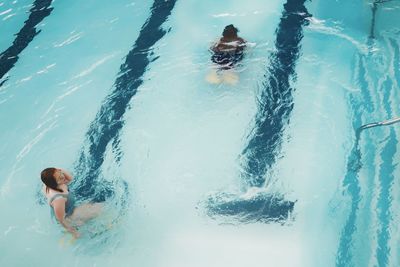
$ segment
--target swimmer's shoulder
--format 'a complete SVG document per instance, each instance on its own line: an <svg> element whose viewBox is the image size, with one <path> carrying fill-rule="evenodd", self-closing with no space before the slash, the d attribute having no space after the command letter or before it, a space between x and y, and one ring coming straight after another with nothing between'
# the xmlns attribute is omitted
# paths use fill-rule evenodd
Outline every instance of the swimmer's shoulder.
<svg viewBox="0 0 400 267"><path fill-rule="evenodd" d="M62 188L63 192L59 192L54 190L50 188L47 190L46 191L46 186L43 186L42 191L43 193L46 197L48 201L55 195L59 194L63 194L65 195L69 194L68 187L65 185L61 185L61 190Z"/></svg>
<svg viewBox="0 0 400 267"><path fill-rule="evenodd" d="M240 37L238 37L237 40L239 43L239 44L244 45L242 44L246 44L247 41Z"/></svg>

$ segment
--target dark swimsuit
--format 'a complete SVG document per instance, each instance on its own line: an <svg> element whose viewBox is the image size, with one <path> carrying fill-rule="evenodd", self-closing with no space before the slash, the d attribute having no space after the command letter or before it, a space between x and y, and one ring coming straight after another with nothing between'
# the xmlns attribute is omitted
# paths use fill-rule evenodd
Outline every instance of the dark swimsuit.
<svg viewBox="0 0 400 267"><path fill-rule="evenodd" d="M237 46L235 50L227 51L213 51L213 54L211 58L212 62L213 62L221 66L221 69L230 69L234 67L237 63L243 59L244 50L244 46Z"/></svg>
<svg viewBox="0 0 400 267"><path fill-rule="evenodd" d="M65 198L67 199L65 207L65 216L67 217L71 215L72 215L73 212L75 207L75 201L74 196L70 193L58 193L54 195L49 199L49 204L51 208L51 214L54 218L55 216L54 209L51 205L51 204L55 199L60 198Z"/></svg>

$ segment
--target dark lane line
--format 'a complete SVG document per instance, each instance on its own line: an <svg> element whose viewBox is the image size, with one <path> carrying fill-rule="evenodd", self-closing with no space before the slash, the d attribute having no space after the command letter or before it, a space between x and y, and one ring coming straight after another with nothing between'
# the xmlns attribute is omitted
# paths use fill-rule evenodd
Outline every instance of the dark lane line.
<svg viewBox="0 0 400 267"><path fill-rule="evenodd" d="M113 194L112 186L104 180L100 183L101 173L100 169L104 161L105 153L108 145L110 144L116 152L119 141L119 133L124 124L123 116L128 108L132 98L137 92L138 87L143 83L143 76L150 62L157 59L150 60L149 57L152 56L152 46L162 38L166 34L165 30L161 29L161 25L167 20L177 0L155 0L151 8L151 14L142 27L139 36L135 42L133 48L128 54L124 63L121 65L119 74L115 82L113 91L106 97L99 110L86 135L86 139L75 166L77 181L74 186L78 197L99 202L104 200ZM121 156L117 154L117 160Z"/></svg>
<svg viewBox="0 0 400 267"><path fill-rule="evenodd" d="M7 74L10 69L12 69L19 58L19 54L25 49L34 38L34 37L40 33L40 30L37 30L36 27L43 19L49 15L54 8L50 7L52 0L36 0L33 4L33 6L30 10L30 14L28 20L25 21L23 26L21 30L17 33L12 45L0 54L0 82L6 73ZM5 82L5 79L0 84L1 87Z"/></svg>
<svg viewBox="0 0 400 267"><path fill-rule="evenodd" d="M390 208L392 204L392 198L391 193L394 180L394 174L396 166L395 156L397 151L396 147L398 142L394 129L392 128L388 137L388 140L381 153L382 162L380 166L379 179L379 184L380 190L378 198L376 211L378 220L379 220L377 232L377 241L376 254L378 266L388 266L390 253L390 236L391 231L390 224L392 219L393 219Z"/></svg>
<svg viewBox="0 0 400 267"><path fill-rule="evenodd" d="M257 114L255 120L255 126L251 134L251 137L242 153L245 157L243 179L250 186L262 187L265 181L265 175L275 162L280 151L280 147L282 142L284 127L288 124L293 106L293 93L294 89L290 85L290 80L295 78L295 67L300 51L300 43L303 37L302 28L308 21L307 19L310 15L304 5L305 0L288 0L284 7L284 11L280 23L276 32L276 39L275 44L276 50L270 57L270 61L267 72L268 79L264 82L264 88L259 99L259 105Z"/></svg>
<svg viewBox="0 0 400 267"><path fill-rule="evenodd" d="M393 64L394 78L396 81L397 85L400 85L400 49L399 44L396 40L391 38L390 41L390 43L393 48Z"/></svg>
<svg viewBox="0 0 400 267"><path fill-rule="evenodd" d="M349 96L350 100L349 106L352 107L353 128L355 133L355 142L347 160L347 171L343 181L343 185L347 192L350 198L350 212L340 235L338 250L336 254L336 266L339 267L351 266L353 263L354 254L353 243L357 229L357 222L361 199L361 188L359 180L359 173L362 167L362 155L360 145L360 140L363 129L360 125L363 125L363 114L370 114L374 112L375 106L372 98L368 81L365 79L368 77L367 68L364 55L358 55L355 66L356 80L361 91L361 94L352 94Z"/></svg>
<svg viewBox="0 0 400 267"><path fill-rule="evenodd" d="M382 160L380 165L379 174L379 186L380 190L377 201L377 206L376 210L379 221L377 232L377 243L376 254L378 266L389 266L390 262L391 247L390 242L392 230L391 228L391 222L393 222L393 215L391 210L393 199L392 195L395 178L394 176L397 163L395 158L397 151L398 140L394 128L391 127L387 138L388 140L380 154ZM393 80L388 75L382 85L383 97L382 104L385 109L387 118L391 118L393 115L393 111L391 105L391 94L396 86L395 87L396 78L396 72ZM396 68L399 64L399 60L398 56L399 48L397 44L394 40L390 40L394 53L393 67Z"/></svg>
<svg viewBox="0 0 400 267"><path fill-rule="evenodd" d="M264 185L268 169L274 164L280 151L284 128L288 123L294 103L292 94L294 90L290 85L290 81L295 78L295 66L300 53L300 44L303 37L303 28L308 22L307 18L311 16L304 5L306 0L288 0L284 7L283 13L276 31L275 51L270 56L269 63L265 77L268 77L264 83L264 87L259 99L258 111L255 120L255 125L247 145L243 151L245 161L241 175L242 179L248 187L260 187ZM207 203L208 214L212 217L221 216L233 216L240 221L284 222L290 215L296 203L284 199L283 195L259 194L249 199L223 192L208 198Z"/></svg>
<svg viewBox="0 0 400 267"><path fill-rule="evenodd" d="M356 226L357 214L359 208L360 200L361 190L358 179L358 175L361 168L361 151L359 145L359 139L360 135L358 134L356 137L355 143L352 149L348 158L347 168L347 172L344 179L343 183L345 187L346 187L351 199L350 207L351 207L350 213L348 217L344 227L341 232L339 243L338 251L336 257L336 266L341 267L349 266L348 263L350 263L353 256L352 245L353 236L356 230ZM357 122L361 123L361 118L356 118L353 123L353 126L357 127Z"/></svg>
<svg viewBox="0 0 400 267"><path fill-rule="evenodd" d="M260 222L263 223L279 223L283 224L289 220L294 206L294 202L288 201L283 198L283 196L277 195L256 194L250 198L224 192L219 193L211 196L207 199L207 214L212 218L217 219L223 217L232 219L237 222L246 223Z"/></svg>
<svg viewBox="0 0 400 267"><path fill-rule="evenodd" d="M370 123L359 127L362 123L362 117L369 118L377 109L373 101L368 79L369 75L367 71L367 57L359 55L357 59L359 63L356 65L357 81L361 90L361 95L352 94L350 97L351 101L350 106L353 107L353 124L356 134L356 140L348 159L348 166L346 175L343 182L351 201L351 209L346 222L341 233L336 259L336 267L352 266L361 260L355 254L358 252L353 245L357 242L356 232L358 231L359 212L361 208L361 200L369 197L361 195L361 189L359 179L359 173L367 157L371 158L369 165L375 165L376 161L374 153L376 146L372 146L371 142L367 142L364 149L369 153L362 158L360 146L360 140L365 130L372 131L383 126L387 126L394 123L396 119L389 120L378 123ZM377 174L379 177L379 186L380 190L377 198L376 217L378 219L376 237L377 243L375 249L375 256L379 266L387 266L389 263L389 259L391 251L390 244L391 232L390 228L393 217L391 213L391 208L393 199L392 192L396 164L394 159L397 152L396 146L398 139L393 128L391 128L385 140L385 144L379 154L381 163ZM394 77L387 76L378 91L383 92L383 97L382 104L387 118L391 118L393 114L390 97L395 87L394 84L399 77L395 71ZM393 59L393 64L394 70L399 64L399 48L396 42L389 42L393 47L394 52ZM367 262L371 259L362 259L363 261ZM367 239L374 239L373 235ZM370 206L365 207L370 209Z"/></svg>

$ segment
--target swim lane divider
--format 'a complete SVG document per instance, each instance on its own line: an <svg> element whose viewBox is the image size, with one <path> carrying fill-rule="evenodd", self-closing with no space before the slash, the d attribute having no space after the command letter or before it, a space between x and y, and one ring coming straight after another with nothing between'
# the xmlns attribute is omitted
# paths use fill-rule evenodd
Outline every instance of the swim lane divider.
<svg viewBox="0 0 400 267"><path fill-rule="evenodd" d="M12 69L19 58L19 55L40 32L41 31L36 29L37 25L46 17L50 14L53 9L54 8L50 7L52 0L36 0L30 10L30 14L28 19L24 23L24 25L21 29L16 35L16 37L12 45L0 54L0 87L4 84L7 79L1 81L6 74Z"/></svg>
<svg viewBox="0 0 400 267"><path fill-rule="evenodd" d="M259 98L259 102L258 111L255 118L255 125L250 135L250 138L242 153L244 157L243 172L242 176L248 185L258 187L263 186L267 172L274 164L279 154L282 141L283 133L285 127L289 122L290 116L294 105L293 100L293 95L294 89L290 84L291 79L295 79L295 65L300 53L300 44L303 37L302 27L308 23L307 18L311 16L308 12L304 5L305 0L288 0L284 6L284 10L278 27L276 31L275 51L271 54L266 75L267 79L263 84L263 89Z"/></svg>
<svg viewBox="0 0 400 267"><path fill-rule="evenodd" d="M89 127L84 144L75 166L76 176L80 178L74 186L79 198L90 199L97 202L103 201L108 197L112 196L113 190L111 185L107 186L104 180L100 183L100 168L103 164L107 146L112 142L118 143L118 136L124 124L123 116L128 108L132 98L137 92L138 87L143 83L143 75L152 60L148 59L151 55L153 46L166 34L165 30L161 28L162 24L167 20L177 0L155 0L151 8L151 14L142 27L138 37L132 49L128 54L125 61L121 66L118 76L114 84L114 89L104 100L95 118Z"/></svg>
<svg viewBox="0 0 400 267"><path fill-rule="evenodd" d="M352 123L355 134L355 140L351 151L347 160L347 170L343 180L344 193L349 197L349 213L340 234L338 248L336 254L336 267L344 267L354 265L361 260L356 257L356 252L360 253L354 246L358 225L357 223L360 219L360 210L366 197L362 195L359 173L362 167L362 155L360 145L361 135L363 131L377 127L388 126L400 122L400 118L395 118L379 122L375 122L366 124L362 124L362 119L366 109L371 115L374 111L370 89L372 89L366 79L367 75L367 67L362 55L359 55L355 68L357 74L356 79L360 86L361 92L360 96L356 95L350 95L350 101L353 112L353 121ZM390 193L390 188L394 170L393 157L396 152L396 145L397 141L395 133L391 128L386 144L382 150L381 155L381 162L379 176L379 180L381 188L377 203L378 207L377 218L381 219L378 228L376 256L379 266L386 266L387 259L390 250L389 245L388 229L390 212L387 202L391 198ZM392 117L392 111L389 104L389 94L390 90L385 90L385 108L388 117ZM368 238L368 235L361 238Z"/></svg>
<svg viewBox="0 0 400 267"><path fill-rule="evenodd" d="M336 257L336 266L341 267L350 266L354 258L352 250L352 242L356 228L357 212L359 209L360 202L362 197L358 174L362 167L361 161L362 157L360 146L360 140L362 131L372 128L391 125L400 122L400 117L380 122L376 122L363 125L356 130L355 142L348 159L347 172L344 181L344 185L347 189L351 198L351 206L350 213L340 236L339 245ZM389 140L386 145L382 154L392 154L389 158L393 158L395 152L391 151L396 148L397 141L394 132L390 131ZM382 241L382 236L378 236L378 242L383 243L378 245L377 258L379 262L384 258L387 260L388 248L387 240ZM387 169L393 169L389 176L393 179L393 170L394 172L393 162L388 163L385 161L381 164ZM381 212L379 215L380 219L384 221L385 225L389 225L388 218ZM388 185L385 184L385 189L389 195ZM380 230L386 233L388 229L384 228ZM382 199L377 203L382 205ZM385 258L380 256L380 254L385 254ZM379 210L384 210L381 206Z"/></svg>
<svg viewBox="0 0 400 267"><path fill-rule="evenodd" d="M255 125L249 137L249 141L242 153L244 160L242 168L241 178L246 186L245 192L241 195L222 192L209 197L206 204L210 216L232 216L236 219L248 222L260 221L265 222L284 222L292 212L295 202L286 200L283 195L266 193L261 188L265 187L266 179L268 170L272 168L280 152L284 129L289 122L290 116L294 105L293 100L293 89L290 84L291 80L295 79L295 66L300 53L300 44L303 37L303 26L308 24L307 18L311 17L305 6L305 0L288 0L284 5L284 9L276 33L275 50L270 56L266 75L267 79L263 84L263 89L259 98L258 111L255 118ZM259 192L249 198L247 192L252 188Z"/></svg>

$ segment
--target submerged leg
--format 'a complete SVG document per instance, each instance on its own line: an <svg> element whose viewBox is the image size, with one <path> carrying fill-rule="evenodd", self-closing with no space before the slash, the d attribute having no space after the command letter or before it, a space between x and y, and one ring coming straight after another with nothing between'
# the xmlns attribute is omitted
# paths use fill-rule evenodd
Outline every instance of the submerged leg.
<svg viewBox="0 0 400 267"><path fill-rule="evenodd" d="M103 209L104 204L102 203L87 203L81 205L74 209L72 215L68 217L68 220L72 223L77 226L81 226L82 225L88 221L99 216Z"/></svg>
<svg viewBox="0 0 400 267"><path fill-rule="evenodd" d="M239 79L239 77L237 73L233 70L225 70L223 73L223 81L228 84L232 85L236 85L238 83Z"/></svg>
<svg viewBox="0 0 400 267"><path fill-rule="evenodd" d="M212 70L206 77L206 81L212 84L218 84L222 82L222 80L220 76L217 72L216 70Z"/></svg>

